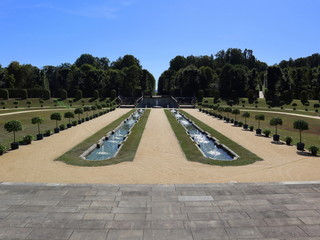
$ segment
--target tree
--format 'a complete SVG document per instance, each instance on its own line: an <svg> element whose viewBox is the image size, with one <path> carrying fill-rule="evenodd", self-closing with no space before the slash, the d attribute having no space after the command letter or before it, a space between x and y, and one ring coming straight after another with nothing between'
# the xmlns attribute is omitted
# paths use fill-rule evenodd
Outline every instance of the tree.
<svg viewBox="0 0 320 240"><path fill-rule="evenodd" d="M50 117L51 120L55 120L56 122L56 128L58 128L58 121L61 121L62 117L61 113L55 112L57 113L52 113Z"/></svg>
<svg viewBox="0 0 320 240"><path fill-rule="evenodd" d="M78 115L78 119L80 122L80 115L83 114L83 108L76 108L74 111L74 113Z"/></svg>
<svg viewBox="0 0 320 240"><path fill-rule="evenodd" d="M91 105L91 109L95 115L95 112L97 108L94 104L92 107Z"/></svg>
<svg viewBox="0 0 320 240"><path fill-rule="evenodd" d="M11 120L11 121L5 123L4 127L6 131L11 132L13 132L14 138L14 142L13 140L14 144L16 142L16 138L15 133L19 131L22 131L22 126L20 121L15 120Z"/></svg>
<svg viewBox="0 0 320 240"><path fill-rule="evenodd" d="M299 143L302 143L302 131L307 130L309 129L308 122L307 122L303 120L298 120L294 121L293 125L294 129L298 129L299 130L300 140L299 138Z"/></svg>
<svg viewBox="0 0 320 240"><path fill-rule="evenodd" d="M91 111L91 107L87 106L86 105L83 109L85 113L86 111L86 118L88 118L88 112Z"/></svg>
<svg viewBox="0 0 320 240"><path fill-rule="evenodd" d="M227 117L229 118L229 113L233 112L231 111L233 110L229 107L227 107L223 110L227 113Z"/></svg>
<svg viewBox="0 0 320 240"><path fill-rule="evenodd" d="M255 119L258 120L258 128L256 129L260 129L260 121L264 121L265 120L265 116L262 114L257 114L256 116L255 114Z"/></svg>
<svg viewBox="0 0 320 240"><path fill-rule="evenodd" d="M238 109L233 109L232 112L233 115L234 113L235 117L235 121L237 121L237 115L241 114L240 113L240 110Z"/></svg>
<svg viewBox="0 0 320 240"><path fill-rule="evenodd" d="M282 125L283 123L282 119L280 118L272 118L270 121L270 125L273 126L275 126L276 130L276 133L275 133L277 136L277 127L278 125Z"/></svg>
<svg viewBox="0 0 320 240"><path fill-rule="evenodd" d="M250 113L248 112L244 112L242 115L243 118L244 116L245 120L245 124L247 124L247 118L251 117L250 116Z"/></svg>
<svg viewBox="0 0 320 240"><path fill-rule="evenodd" d="M72 112L65 112L64 115L64 117L69 119L69 124L71 124L71 118L74 118L74 113Z"/></svg>
<svg viewBox="0 0 320 240"><path fill-rule="evenodd" d="M41 134L40 129L40 124L44 123L43 122L43 119L40 117L35 117L31 119L32 124L37 124L38 130L38 134L40 135Z"/></svg>

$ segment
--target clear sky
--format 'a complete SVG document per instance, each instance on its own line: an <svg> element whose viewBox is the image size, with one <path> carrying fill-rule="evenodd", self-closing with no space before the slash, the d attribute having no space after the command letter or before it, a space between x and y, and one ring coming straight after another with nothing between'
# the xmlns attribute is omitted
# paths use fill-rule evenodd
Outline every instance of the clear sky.
<svg viewBox="0 0 320 240"><path fill-rule="evenodd" d="M169 61L177 55L206 55L215 54L220 50L230 48L252 49L254 54L259 60L272 64L277 63L284 59L303 57L320 52L320 18L319 14L320 6L320 0L0 0L0 64L5 67L12 61L18 61L22 64L29 63L39 67L46 65L59 65L63 63L73 63L83 53L88 53L98 57L107 57L112 61L126 54L132 54L139 59L143 67L149 70L157 79L161 73L169 67Z"/></svg>

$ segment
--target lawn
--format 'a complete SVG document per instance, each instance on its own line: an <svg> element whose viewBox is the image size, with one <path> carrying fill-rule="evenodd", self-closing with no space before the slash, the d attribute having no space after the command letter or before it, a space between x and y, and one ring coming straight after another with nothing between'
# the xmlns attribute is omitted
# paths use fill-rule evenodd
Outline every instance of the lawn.
<svg viewBox="0 0 320 240"><path fill-rule="evenodd" d="M245 165L250 164L262 159L257 156L253 153L226 137L207 125L197 119L193 117L189 114L181 110L180 112L190 119L203 130L209 133L213 136L219 140L219 142L227 146L241 157L233 161L223 161L213 160L209 158L204 157L186 132L185 128L180 124L178 122L169 110L165 110L166 115L177 138L186 156L189 161L194 161L212 165L227 166L234 166Z"/></svg>
<svg viewBox="0 0 320 240"><path fill-rule="evenodd" d="M52 98L45 100L38 98L31 98L20 100L22 99L17 99L9 98L11 99L3 100L5 99L0 99L0 109L21 108L46 108L50 107L55 108L67 107L65 108L72 107L87 106L106 103L110 99L108 98L95 99L91 98L85 98L79 99L69 98L63 101L57 98ZM28 104L29 100L32 104ZM14 102L16 102L19 104L14 104ZM43 103L39 102L43 100ZM0 110L0 113L2 113L2 110Z"/></svg>
<svg viewBox="0 0 320 240"><path fill-rule="evenodd" d="M122 121L129 117L136 109L134 109L122 116L99 131L69 151L58 158L57 161L62 161L68 164L72 165L92 167L97 166L102 166L115 164L126 161L133 161L145 127L148 118L151 110L146 110L140 119L135 125L132 129L130 134L127 139L118 153L116 157L107 160L97 161L92 161L84 160L79 157L82 153L104 136L109 132L113 130L120 125Z"/></svg>
<svg viewBox="0 0 320 240"><path fill-rule="evenodd" d="M256 129L259 122L254 119L255 115L260 114L265 115L265 121L261 121L260 126L261 130L268 129L272 130L270 136L275 135L275 127L269 125L270 120L275 117L281 118L283 122L283 126L278 126L278 133L281 137L282 141L287 136L293 137L293 144L299 143L299 131L293 128L293 122L300 119L308 122L309 126L309 130L303 131L302 136L302 140L305 144L306 149L312 145L316 145L316 146L320 147L320 119L314 119L301 116L293 116L285 114L277 113L278 114L273 113L261 112L249 112L251 117L247 118L247 123L250 127L251 124ZM242 113L246 111L240 109L240 115L237 116L237 120L244 122L244 118L241 117ZM234 114L230 114L230 118L234 118ZM221 115L227 116L225 112Z"/></svg>
<svg viewBox="0 0 320 240"><path fill-rule="evenodd" d="M255 107L256 105L255 103L251 104L249 104L247 98L242 98L247 102L243 104L242 104L240 100L239 104L232 105L233 108L246 109L246 108L250 109L254 109L268 111L279 111L309 115L315 116L320 116L320 112L315 112L315 107L314 109L313 105L320 102L316 100L309 100L310 105L307 109L309 111L305 111L306 107L302 105L301 101L296 99L292 101L292 103L288 105L284 105L282 110L280 107L274 107L268 108L268 106L266 103L265 99L258 99L259 103L257 104L257 108ZM203 100L202 104L206 104L213 105L213 98L203 98ZM219 104L223 107L227 107L228 106L226 101L222 100ZM296 110L293 110L293 106L292 105L293 103L297 103ZM317 110L320 111L320 109Z"/></svg>
<svg viewBox="0 0 320 240"><path fill-rule="evenodd" d="M68 109L63 110L54 110L39 112L34 112L22 113L11 115L0 116L0 144L8 148L10 147L10 144L13 140L13 133L9 133L4 129L4 125L7 121L16 120L20 121L22 125L23 129L22 131L16 133L16 137L17 141L22 140L23 136L27 135L31 135L35 136L38 132L37 127L38 126L31 123L31 119L34 117L40 117L45 121L40 125L40 129L43 133L46 130L53 130L56 125L56 121L50 120L50 115L54 112L59 112L63 115L66 112L71 110ZM62 118L62 121L59 121L59 125L68 123L68 119Z"/></svg>

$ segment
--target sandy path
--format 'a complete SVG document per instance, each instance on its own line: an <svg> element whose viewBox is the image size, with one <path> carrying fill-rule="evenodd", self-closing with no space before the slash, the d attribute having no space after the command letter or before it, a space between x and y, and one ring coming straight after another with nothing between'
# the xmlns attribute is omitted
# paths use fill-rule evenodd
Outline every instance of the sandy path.
<svg viewBox="0 0 320 240"><path fill-rule="evenodd" d="M248 166L228 167L211 166L194 162L187 161L162 109L152 109L135 158L133 162L126 162L111 166L95 167L80 167L67 165L61 162L51 161L92 133L101 128L100 124L106 125L129 110L123 109L117 109L116 111L84 124L79 128L74 128L51 137L43 141L39 141L0 157L0 181L25 182L85 183L127 183L144 184L148 183L159 184L184 183L203 183L236 181L243 182L262 182L285 181L319 180L320 158L298 156L294 147L290 147L271 144L269 138L257 137L251 132L246 132L205 115L194 110L187 111L211 126L215 127L233 140L241 141L243 145L266 160Z"/></svg>
<svg viewBox="0 0 320 240"><path fill-rule="evenodd" d="M280 114L289 115L303 117L316 119L320 119L320 116L302 115L304 114L292 113L282 112L272 111L258 110L242 109L238 109L241 110L243 113L243 111L254 112L258 112L273 113Z"/></svg>

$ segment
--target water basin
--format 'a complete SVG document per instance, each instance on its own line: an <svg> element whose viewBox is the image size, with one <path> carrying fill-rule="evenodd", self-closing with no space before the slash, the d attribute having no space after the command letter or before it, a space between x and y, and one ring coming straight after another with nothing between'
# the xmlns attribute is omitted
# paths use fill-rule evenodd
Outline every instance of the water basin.
<svg viewBox="0 0 320 240"><path fill-rule="evenodd" d="M231 161L235 159L236 155L233 154L222 145L221 144L217 145L215 141L197 127L176 110L172 110L171 113L172 112L178 121L187 131L187 132L191 138L195 141L199 148L206 157L216 160Z"/></svg>

